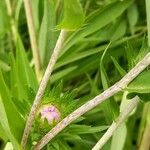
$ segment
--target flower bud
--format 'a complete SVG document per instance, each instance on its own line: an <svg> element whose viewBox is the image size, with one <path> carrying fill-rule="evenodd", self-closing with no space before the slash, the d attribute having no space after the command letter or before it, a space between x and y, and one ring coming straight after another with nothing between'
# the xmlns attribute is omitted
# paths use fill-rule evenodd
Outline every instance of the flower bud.
<svg viewBox="0 0 150 150"><path fill-rule="evenodd" d="M58 109L54 106L50 104L46 104L48 105L44 105L40 108L39 112L41 116L41 120L44 122L46 120L50 126L51 125L54 123L58 123L61 119L60 113Z"/></svg>

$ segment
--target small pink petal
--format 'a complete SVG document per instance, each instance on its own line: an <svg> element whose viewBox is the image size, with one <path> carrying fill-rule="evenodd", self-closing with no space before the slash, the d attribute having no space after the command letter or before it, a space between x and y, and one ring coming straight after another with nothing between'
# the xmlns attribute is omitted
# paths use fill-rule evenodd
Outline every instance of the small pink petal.
<svg viewBox="0 0 150 150"><path fill-rule="evenodd" d="M55 121L55 122L59 122L60 120L60 113L56 107L52 105L46 105L42 106L42 108L40 110L41 118L42 120L46 119L50 125L51 124Z"/></svg>

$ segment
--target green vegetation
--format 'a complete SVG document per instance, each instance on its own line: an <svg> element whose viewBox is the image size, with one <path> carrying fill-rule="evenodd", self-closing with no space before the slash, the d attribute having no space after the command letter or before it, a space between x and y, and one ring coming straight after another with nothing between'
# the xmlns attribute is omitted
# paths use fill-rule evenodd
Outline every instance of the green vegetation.
<svg viewBox="0 0 150 150"><path fill-rule="evenodd" d="M46 150L97 150L102 147L103 150L150 150L150 72L149 68L150 60L150 4L149 0L141 1L143 0L0 0L0 149L10 150L14 148L14 150L37 150L41 149ZM106 140L103 136L106 132L111 136ZM111 127L116 125L114 132L110 135ZM104 144L97 143L101 138L104 139ZM116 91L109 95L109 88ZM119 81L123 83L120 84L114 84ZM44 136L49 132L50 133L46 136L47 142ZM101 92L103 104L99 99L101 99Z"/></svg>

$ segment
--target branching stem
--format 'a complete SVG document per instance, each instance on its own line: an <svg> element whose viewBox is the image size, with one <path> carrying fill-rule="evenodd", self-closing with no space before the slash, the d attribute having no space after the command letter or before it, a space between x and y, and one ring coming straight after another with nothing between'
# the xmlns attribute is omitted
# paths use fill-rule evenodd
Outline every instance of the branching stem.
<svg viewBox="0 0 150 150"><path fill-rule="evenodd" d="M102 93L91 100L84 104L80 107L70 114L60 122L50 131L40 140L34 148L34 150L39 150L42 148L52 139L61 131L72 122L82 115L98 105L112 96L123 89L124 88L135 78L150 64L150 53L149 53L132 69L118 82L106 90Z"/></svg>
<svg viewBox="0 0 150 150"><path fill-rule="evenodd" d="M104 145L111 137L121 124L127 119L129 115L138 104L139 102L140 101L138 96L135 97L131 100L130 101L128 104L120 114L115 123L114 121L109 128L102 137L96 144L93 148L92 150L100 150Z"/></svg>

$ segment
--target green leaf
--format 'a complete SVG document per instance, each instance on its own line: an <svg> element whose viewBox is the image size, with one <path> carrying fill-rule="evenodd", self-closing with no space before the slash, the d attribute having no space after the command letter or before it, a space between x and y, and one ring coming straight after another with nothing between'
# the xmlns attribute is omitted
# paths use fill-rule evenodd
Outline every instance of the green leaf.
<svg viewBox="0 0 150 150"><path fill-rule="evenodd" d="M60 80L61 79L71 72L75 70L77 67L78 66L74 66L70 67L66 69L60 71L56 73L51 76L51 81L49 82L54 83L56 81Z"/></svg>
<svg viewBox="0 0 150 150"><path fill-rule="evenodd" d="M29 65L29 64L24 48L22 42L20 38L18 38L16 46L16 64L18 71L19 80L20 80L23 87L23 88L27 87L27 86L32 88L35 92L37 90L38 84L36 78L36 77L32 69Z"/></svg>
<svg viewBox="0 0 150 150"><path fill-rule="evenodd" d="M91 87L91 95L94 95L97 94L95 95L99 94L99 90L92 78L91 79L90 75L86 74L89 81L89 83Z"/></svg>
<svg viewBox="0 0 150 150"><path fill-rule="evenodd" d="M103 27L115 20L118 17L129 7L132 2L132 0L126 0L122 1L118 1L114 3L107 6L102 10L101 9L97 11L90 16L85 23L87 25L81 29L70 36L64 45L63 52L63 53L71 47L71 46L79 41L85 37L99 30Z"/></svg>
<svg viewBox="0 0 150 150"><path fill-rule="evenodd" d="M103 103L104 111L106 115L107 120L106 118L106 120L109 122L113 121L116 117L118 115L119 109L117 106L116 101L115 103L114 99L110 99L110 100ZM101 58L100 65L101 80L104 91L105 90L109 88L109 79L105 70L105 68L103 64L104 57L111 43L109 43L109 44L106 48Z"/></svg>
<svg viewBox="0 0 150 150"><path fill-rule="evenodd" d="M119 64L116 59L112 56L111 57L111 58L116 68L122 77L126 74L126 72Z"/></svg>
<svg viewBox="0 0 150 150"><path fill-rule="evenodd" d="M74 53L70 56L66 57L66 58L59 61L58 62L57 64L56 62L55 68L59 68L60 67L68 64L73 62L84 58L92 55L96 53L98 53L102 51L106 48L106 45L103 45L103 46L96 48L87 50L87 51L80 52L78 53Z"/></svg>
<svg viewBox="0 0 150 150"><path fill-rule="evenodd" d="M135 53L133 46L132 47L131 43L128 42L126 48L126 52L128 63L128 68L130 69L134 67L134 60L136 56Z"/></svg>
<svg viewBox="0 0 150 150"><path fill-rule="evenodd" d="M9 91L7 87L3 78L2 72L0 70L0 84L1 82L0 91L0 122L7 135L7 136L9 139L13 144L16 149L21 149L18 147L20 147L18 143L20 142L22 136L24 124L24 122L23 120L16 109L16 108L12 101L10 97Z"/></svg>
<svg viewBox="0 0 150 150"><path fill-rule="evenodd" d="M62 20L58 26L59 29L74 30L78 29L83 23L84 21L84 14L82 8L82 7L79 0L64 0L64 15Z"/></svg>
<svg viewBox="0 0 150 150"><path fill-rule="evenodd" d="M94 32L95 32L109 23L113 21L123 13L126 9L127 8L129 7L132 2L132 0L127 0L125 1L118 1L107 6L102 10L99 10L92 14L88 19L86 23L88 25L84 28L83 29L80 33L82 33L84 35L88 35Z"/></svg>
<svg viewBox="0 0 150 150"><path fill-rule="evenodd" d="M81 140L80 141L82 140L80 136L81 135L74 134L67 132L68 133L64 132L66 133L62 133L60 136L64 137L65 141L67 139L68 140L77 141Z"/></svg>
<svg viewBox="0 0 150 150"><path fill-rule="evenodd" d="M150 97L149 99L150 93L150 79L149 81L150 74L150 70L145 70L147 71L144 71L129 84L125 89L126 90L129 92L128 97L129 98L131 98L135 96L136 95L138 95L141 99L143 101L150 101Z"/></svg>
<svg viewBox="0 0 150 150"><path fill-rule="evenodd" d="M24 119L24 121L27 115L30 110L30 106L27 102L26 100L21 101L15 98L12 98L12 100L15 105L15 106L17 109L19 113Z"/></svg>
<svg viewBox="0 0 150 150"><path fill-rule="evenodd" d="M5 132L5 130L4 130L2 125L1 124L1 123L2 122L0 118L0 140L3 140L5 143L8 139L8 138ZM2 109L0 112L0 116L2 119ZM0 105L1 103L1 97L0 99ZM0 106L1 110L2 108L2 106Z"/></svg>
<svg viewBox="0 0 150 150"><path fill-rule="evenodd" d="M138 10L136 4L135 3L133 4L128 8L127 13L129 25L131 34L134 34L135 30L135 26L138 20Z"/></svg>
<svg viewBox="0 0 150 150"><path fill-rule="evenodd" d="M58 150L59 150L59 146L58 142L55 142L55 140L52 144L55 149Z"/></svg>
<svg viewBox="0 0 150 150"><path fill-rule="evenodd" d="M144 71L137 77L125 88L128 92L133 93L149 93L150 91L150 79L149 81L150 75L150 70L146 70Z"/></svg>
<svg viewBox="0 0 150 150"><path fill-rule="evenodd" d="M98 67L99 61L99 55L95 55L88 58L89 59L84 59L79 62L77 62L78 67L77 65L76 68L76 69L69 73L69 75L67 76L67 80L68 79L81 75L82 74L86 74L84 73L90 70L92 70Z"/></svg>
<svg viewBox="0 0 150 150"><path fill-rule="evenodd" d="M118 129L117 129L113 135L111 146L111 149L109 150L123 150L126 138L127 132L127 128L125 124L126 123L124 123L120 125Z"/></svg>
<svg viewBox="0 0 150 150"><path fill-rule="evenodd" d="M107 80L108 82L108 77L105 70L103 63L104 57L111 43L109 43L104 52L103 53L103 54L100 61L100 65L101 77L102 85L105 91L109 86L108 85L108 84Z"/></svg>
<svg viewBox="0 0 150 150"><path fill-rule="evenodd" d="M9 72L10 68L8 64L1 60L0 61L0 68L7 72L8 70Z"/></svg>
<svg viewBox="0 0 150 150"><path fill-rule="evenodd" d="M63 141L59 141L59 144L61 148L61 150L71 150L70 146L65 142Z"/></svg>
<svg viewBox="0 0 150 150"><path fill-rule="evenodd" d="M93 127L85 125L78 125L74 124L70 126L67 130L69 133L74 134L82 134L95 133L103 131L107 129L109 127L107 126L103 126Z"/></svg>
<svg viewBox="0 0 150 150"><path fill-rule="evenodd" d="M44 14L42 20L42 21L39 32L38 40L40 55L42 64L44 65L42 66L47 65L50 55L51 54L56 42L57 38L57 32L54 30L56 25L56 16L55 12L54 3L52 0L45 0L43 1L44 5Z"/></svg>
<svg viewBox="0 0 150 150"><path fill-rule="evenodd" d="M120 20L116 29L111 38L111 41L114 41L120 38L125 34L127 26L126 22L123 18L121 21Z"/></svg>
<svg viewBox="0 0 150 150"><path fill-rule="evenodd" d="M15 98L17 98L17 99L22 101L23 99L27 99L27 94L25 89L23 85L19 79L18 70L16 63L16 61L12 53L10 53L10 63L11 67L10 76L10 86L11 90L10 93L11 91L11 96Z"/></svg>

